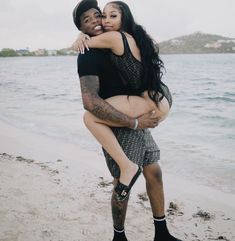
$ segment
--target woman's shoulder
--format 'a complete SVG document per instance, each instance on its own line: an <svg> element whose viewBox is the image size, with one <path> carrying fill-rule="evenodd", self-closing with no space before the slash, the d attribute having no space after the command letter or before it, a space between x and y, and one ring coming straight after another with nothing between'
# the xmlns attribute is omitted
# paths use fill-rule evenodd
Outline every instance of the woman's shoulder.
<svg viewBox="0 0 235 241"><path fill-rule="evenodd" d="M117 31L110 31L108 32L104 32L103 35L104 36L111 39L120 38L121 38L121 32Z"/></svg>
<svg viewBox="0 0 235 241"><path fill-rule="evenodd" d="M120 52L123 52L123 41L121 33L117 31L111 31L103 33L103 37L102 38L105 44L106 42L107 46L112 50L112 52L116 54L120 54Z"/></svg>

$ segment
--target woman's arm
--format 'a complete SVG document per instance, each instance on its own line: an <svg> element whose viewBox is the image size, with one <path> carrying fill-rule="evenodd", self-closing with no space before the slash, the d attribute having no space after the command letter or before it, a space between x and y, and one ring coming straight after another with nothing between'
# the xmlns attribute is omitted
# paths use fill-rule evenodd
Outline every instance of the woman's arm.
<svg viewBox="0 0 235 241"><path fill-rule="evenodd" d="M104 48L111 49L115 48L116 45L121 38L121 36L119 32L115 31L110 31L112 32L107 32L90 38L87 42L88 47L93 48Z"/></svg>
<svg viewBox="0 0 235 241"><path fill-rule="evenodd" d="M84 53L84 49L87 48L87 49L92 48L101 48L109 49L116 53L117 52L119 52L122 47L122 40L121 35L119 32L115 31L111 31L109 32L103 33L97 36L92 37L88 38L83 33L79 35L75 42L73 44L73 49L80 52L80 53Z"/></svg>

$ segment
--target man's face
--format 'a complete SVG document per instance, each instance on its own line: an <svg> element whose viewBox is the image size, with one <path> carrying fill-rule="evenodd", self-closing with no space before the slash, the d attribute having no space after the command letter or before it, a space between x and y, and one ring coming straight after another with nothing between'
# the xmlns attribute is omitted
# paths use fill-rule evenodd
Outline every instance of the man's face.
<svg viewBox="0 0 235 241"><path fill-rule="evenodd" d="M95 36L100 34L103 33L102 23L101 19L102 20L100 12L96 9L92 8L82 14L80 18L80 25L81 25L80 29L82 32L91 36Z"/></svg>

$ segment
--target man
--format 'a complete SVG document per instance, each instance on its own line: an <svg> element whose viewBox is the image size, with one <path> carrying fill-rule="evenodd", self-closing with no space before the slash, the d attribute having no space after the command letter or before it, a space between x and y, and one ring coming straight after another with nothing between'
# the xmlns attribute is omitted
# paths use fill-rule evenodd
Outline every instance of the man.
<svg viewBox="0 0 235 241"><path fill-rule="evenodd" d="M92 113L100 119L111 121L123 126L123 128L111 128L128 158L139 165L143 166L143 173L146 180L146 187L153 213L155 228L155 236L154 241L180 241L169 234L166 224L164 209L164 196L161 170L158 161L160 158L160 151L153 139L150 133L146 128L156 127L158 119L153 116L152 113L148 113L138 118L138 122L120 112L107 103L104 99L117 95L131 95L130 91L126 88L118 74L117 70L110 63L108 53L102 50L94 49L90 49L86 54L78 56L78 71L80 79L81 91L84 108ZM73 12L73 18L75 24L79 30L91 36L95 36L103 33L101 22L101 13L96 0L83 0L77 4ZM124 225L128 201L128 197L125 201L118 201L114 191L111 202L113 219L114 233L113 241L127 241L124 229ZM114 183L116 183L120 174L119 169L114 160L104 151L105 158L109 169L114 178ZM138 123L138 129L134 131L136 124Z"/></svg>

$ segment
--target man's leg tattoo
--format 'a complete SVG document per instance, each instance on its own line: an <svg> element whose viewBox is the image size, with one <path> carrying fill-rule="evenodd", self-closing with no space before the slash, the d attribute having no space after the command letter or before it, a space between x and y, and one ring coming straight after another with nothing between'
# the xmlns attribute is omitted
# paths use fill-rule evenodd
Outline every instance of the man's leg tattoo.
<svg viewBox="0 0 235 241"><path fill-rule="evenodd" d="M114 236L113 241L128 241L125 234L124 224L125 222L127 208L128 202L129 197L123 201L119 201L117 200L115 191L113 191L111 203L112 211L113 222L114 230Z"/></svg>

